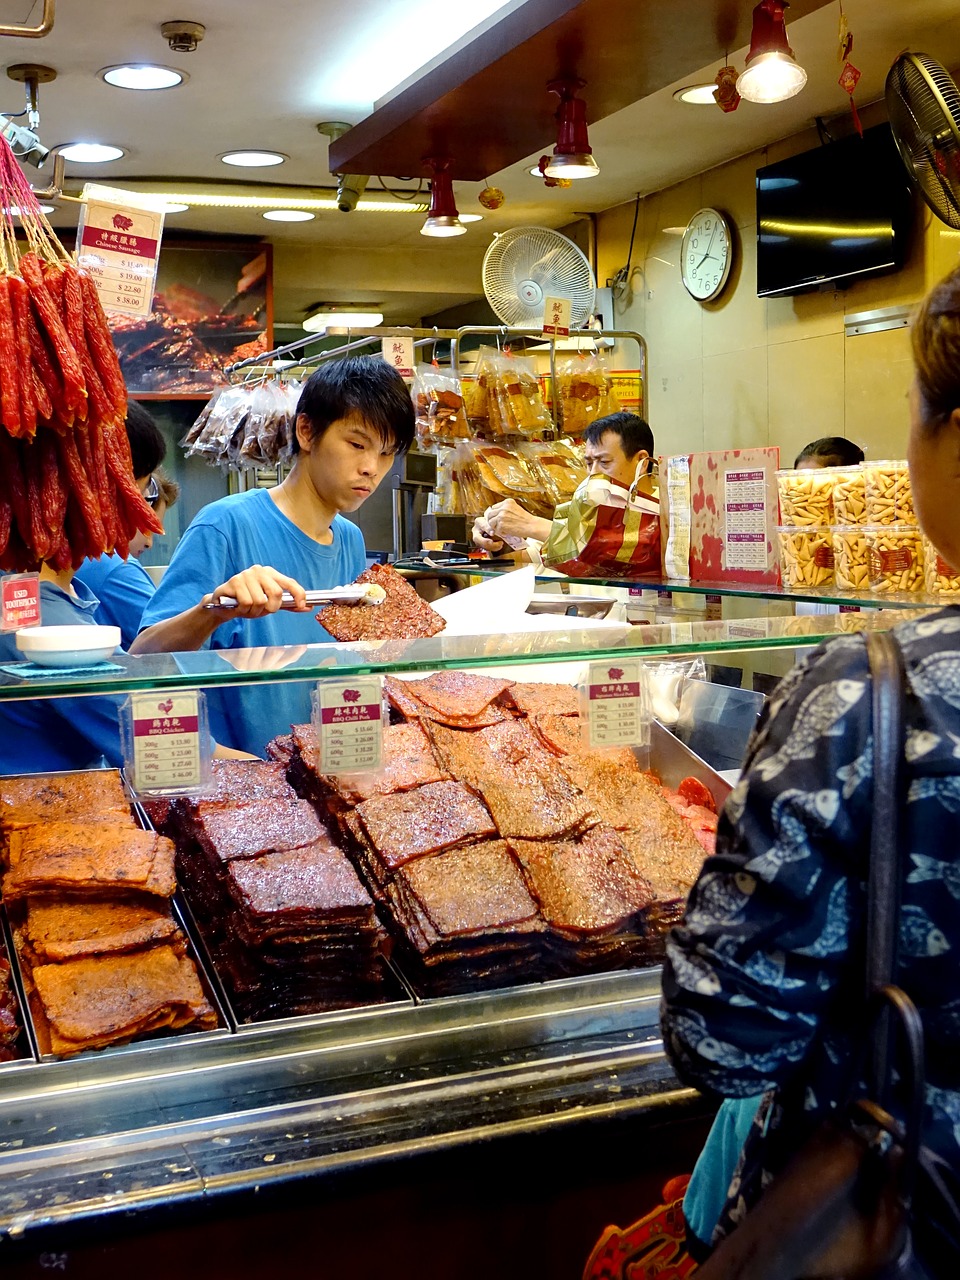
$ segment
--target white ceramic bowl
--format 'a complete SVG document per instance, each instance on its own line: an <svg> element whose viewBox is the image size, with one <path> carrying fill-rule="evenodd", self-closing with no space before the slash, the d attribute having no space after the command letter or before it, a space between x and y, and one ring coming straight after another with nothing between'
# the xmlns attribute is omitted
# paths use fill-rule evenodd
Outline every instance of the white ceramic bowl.
<svg viewBox="0 0 960 1280"><path fill-rule="evenodd" d="M38 664L51 667L69 667L91 665L108 659L120 644L121 636L119 627L100 625L63 625L59 626L43 626L19 629L16 633L16 645L25 658Z"/></svg>

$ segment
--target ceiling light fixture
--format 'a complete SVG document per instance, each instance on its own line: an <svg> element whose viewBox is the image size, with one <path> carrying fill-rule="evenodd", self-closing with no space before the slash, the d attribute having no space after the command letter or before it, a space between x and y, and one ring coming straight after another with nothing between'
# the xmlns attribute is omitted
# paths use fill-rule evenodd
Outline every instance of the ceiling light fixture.
<svg viewBox="0 0 960 1280"><path fill-rule="evenodd" d="M483 220L484 215L476 213L461 213L459 216L460 222L465 224L477 222Z"/></svg>
<svg viewBox="0 0 960 1280"><path fill-rule="evenodd" d="M283 188L273 189L277 194L266 193L258 195L233 194L229 186L222 191L210 190L191 191L185 190L165 191L148 188L143 191L167 206L169 212L174 205L182 209L190 207L244 209L256 211L290 209L320 212L338 210L338 202L333 192L328 196L283 196ZM418 202L368 198L359 200L357 207L358 211L412 214L424 214L429 206L423 201Z"/></svg>
<svg viewBox="0 0 960 1280"><path fill-rule="evenodd" d="M271 209L263 212L261 216L265 219L273 221L293 223L314 220L315 214L309 210L289 209Z"/></svg>
<svg viewBox="0 0 960 1280"><path fill-rule="evenodd" d="M420 230L421 235L438 238L459 236L465 233L466 229L461 223L456 205L449 168L449 160L428 158L424 161L431 169L431 198L427 217Z"/></svg>
<svg viewBox="0 0 960 1280"><path fill-rule="evenodd" d="M270 151L250 150L242 150L222 154L218 157L222 162L229 165L240 167L268 167L283 164L288 158L285 154Z"/></svg>
<svg viewBox="0 0 960 1280"><path fill-rule="evenodd" d="M555 116L558 123L557 144L542 171L545 177L552 178L583 179L599 175L599 167L593 156L588 140L585 102L575 96L578 89L583 88L586 82L576 79L558 79L548 83L548 91L557 94L560 100Z"/></svg>
<svg viewBox="0 0 960 1280"><path fill-rule="evenodd" d="M714 83L689 85L674 92L672 97L678 101L694 105L713 105L716 101L716 90L718 86Z"/></svg>
<svg viewBox="0 0 960 1280"><path fill-rule="evenodd" d="M341 310L332 308L318 311L305 320L302 327L309 332L323 332L330 328L375 328L383 323L383 314L377 311Z"/></svg>
<svg viewBox="0 0 960 1280"><path fill-rule="evenodd" d="M174 214L188 211L190 205L183 203L169 203L164 206L163 211L165 215Z"/></svg>
<svg viewBox="0 0 960 1280"><path fill-rule="evenodd" d="M178 86L188 78L185 74L175 69L154 64L123 64L102 69L98 74L107 84L125 89L147 91L166 89Z"/></svg>
<svg viewBox="0 0 960 1280"><path fill-rule="evenodd" d="M772 104L787 100L801 91L807 80L807 73L796 61L787 40L784 15L784 10L789 7L785 0L761 0L754 9L750 49L744 71L737 80L736 87L743 99L760 104Z"/></svg>
<svg viewBox="0 0 960 1280"><path fill-rule="evenodd" d="M67 160L75 163L92 164L109 162L123 157L125 153L123 149L105 144L81 142L77 142L59 148L60 154Z"/></svg>

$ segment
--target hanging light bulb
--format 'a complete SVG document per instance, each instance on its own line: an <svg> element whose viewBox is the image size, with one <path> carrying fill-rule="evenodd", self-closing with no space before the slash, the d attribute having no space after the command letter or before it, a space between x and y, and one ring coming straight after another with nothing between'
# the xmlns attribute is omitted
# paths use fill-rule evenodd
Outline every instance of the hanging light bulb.
<svg viewBox="0 0 960 1280"><path fill-rule="evenodd" d="M786 36L784 11L788 6L785 0L761 0L754 9L750 49L744 71L737 80L736 89L743 98L756 103L769 104L784 101L799 93L807 81L807 73L795 60Z"/></svg>
<svg viewBox="0 0 960 1280"><path fill-rule="evenodd" d="M552 155L542 167L542 172L546 178L559 179L581 179L599 175L599 167L593 156L588 140L585 102L575 96L577 90L584 87L585 82L576 79L570 80L561 79L548 82L548 91L557 94L560 100L556 115L558 126L557 142Z"/></svg>
<svg viewBox="0 0 960 1280"><path fill-rule="evenodd" d="M460 221L452 185L452 179L448 171L449 160L428 159L424 162L432 168L431 189L431 198L427 217L419 232L423 235L433 237L451 237L465 234L466 229Z"/></svg>

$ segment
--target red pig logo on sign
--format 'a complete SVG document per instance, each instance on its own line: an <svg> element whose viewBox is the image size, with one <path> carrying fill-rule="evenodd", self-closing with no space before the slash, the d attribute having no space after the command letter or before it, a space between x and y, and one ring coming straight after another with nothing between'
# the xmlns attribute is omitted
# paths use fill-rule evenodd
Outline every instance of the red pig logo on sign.
<svg viewBox="0 0 960 1280"><path fill-rule="evenodd" d="M119 230L128 231L133 227L133 220L125 215L119 213L112 216L112 221L114 228Z"/></svg>

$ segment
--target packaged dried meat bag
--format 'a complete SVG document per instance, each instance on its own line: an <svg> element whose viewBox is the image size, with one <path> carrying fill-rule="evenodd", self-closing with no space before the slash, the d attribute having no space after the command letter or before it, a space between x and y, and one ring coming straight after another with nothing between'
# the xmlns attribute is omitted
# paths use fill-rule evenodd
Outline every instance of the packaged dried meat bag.
<svg viewBox="0 0 960 1280"><path fill-rule="evenodd" d="M634 578L647 574L659 574L661 565L659 504L656 499L634 488L628 491L604 474L589 475L577 489L569 503L556 507L550 534L540 551L544 565L572 576L600 576Z"/></svg>

